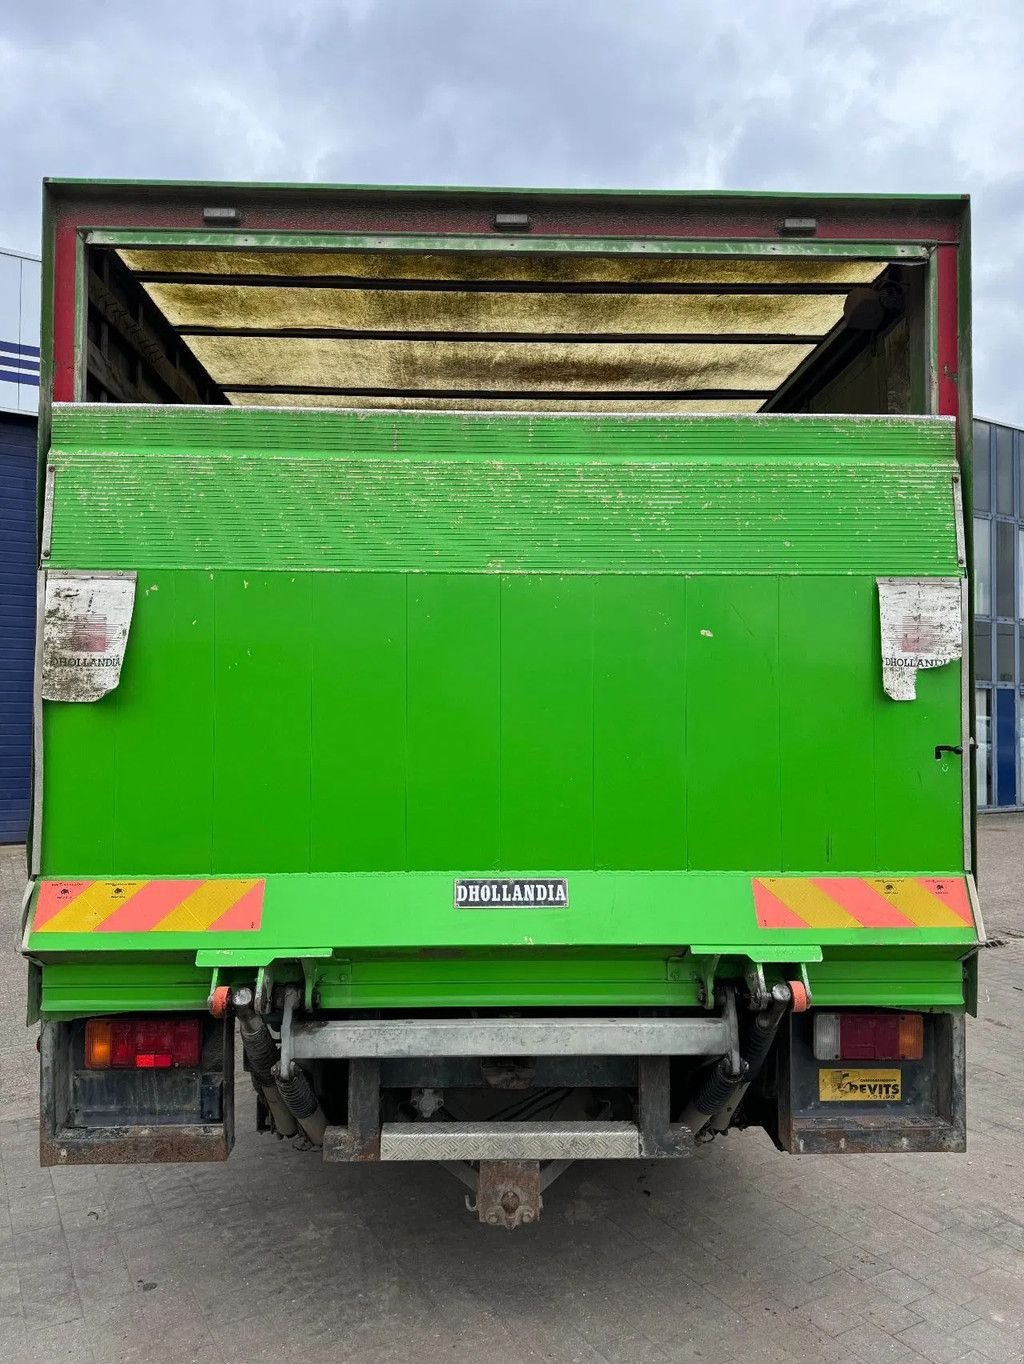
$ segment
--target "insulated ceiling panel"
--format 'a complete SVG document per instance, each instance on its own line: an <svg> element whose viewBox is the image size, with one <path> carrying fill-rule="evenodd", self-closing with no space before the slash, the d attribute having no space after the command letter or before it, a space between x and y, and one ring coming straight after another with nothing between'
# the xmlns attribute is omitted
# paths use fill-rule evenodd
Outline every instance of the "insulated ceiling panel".
<svg viewBox="0 0 1024 1364"><path fill-rule="evenodd" d="M646 255L628 248L614 255L561 251L544 252L420 251L217 251L202 249L122 249L119 253L126 266L140 276L191 274L220 280L241 276L298 280L335 277L368 280L391 279L429 281L499 281L532 284L599 282L635 287L649 285L802 285L843 287L872 281L885 266L881 261L770 255L730 257L658 254Z"/></svg>
<svg viewBox="0 0 1024 1364"><path fill-rule="evenodd" d="M123 249L120 259L233 405L340 405L501 410L695 412L757 410L839 326L849 290L875 281L887 266L884 261L767 254L761 257L648 254L627 245L613 254L509 251Z"/></svg>
<svg viewBox="0 0 1024 1364"><path fill-rule="evenodd" d="M267 387L331 390L416 390L464 393L518 393L667 392L686 396L697 390L709 397L746 396L768 396L812 350L813 346L789 344L674 344L523 342L353 340L195 336L189 342L199 360L222 388Z"/></svg>
<svg viewBox="0 0 1024 1364"><path fill-rule="evenodd" d="M557 292L536 294L502 291L435 291L415 289L325 289L151 282L143 287L175 328L213 330L313 331L331 329L363 331L573 334L749 334L822 338L842 316L844 294L707 294L691 295Z"/></svg>
<svg viewBox="0 0 1024 1364"><path fill-rule="evenodd" d="M305 407L464 411L471 412L588 413L620 416L624 410L654 414L743 413L755 412L763 405L761 398L716 400L711 399L635 398L624 404L621 400L594 398L517 398L513 399L415 396L411 397L350 395L343 397L320 393L283 395L270 392L236 392L229 390L226 395L232 405L266 407L294 406Z"/></svg>

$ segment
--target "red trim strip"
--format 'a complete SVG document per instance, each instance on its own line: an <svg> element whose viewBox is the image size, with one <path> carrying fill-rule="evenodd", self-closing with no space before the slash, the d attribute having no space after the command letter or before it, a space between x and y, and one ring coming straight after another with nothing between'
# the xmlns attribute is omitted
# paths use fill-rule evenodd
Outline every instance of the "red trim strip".
<svg viewBox="0 0 1024 1364"><path fill-rule="evenodd" d="M936 249L938 330L937 345L938 387L938 415L958 417L959 413L959 362L957 252L956 246L941 246Z"/></svg>

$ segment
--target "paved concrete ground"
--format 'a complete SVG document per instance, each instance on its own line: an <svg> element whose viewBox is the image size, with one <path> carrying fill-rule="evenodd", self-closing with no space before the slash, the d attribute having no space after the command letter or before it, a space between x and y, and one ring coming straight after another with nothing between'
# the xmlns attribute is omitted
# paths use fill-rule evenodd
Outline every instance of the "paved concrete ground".
<svg viewBox="0 0 1024 1364"><path fill-rule="evenodd" d="M34 1038L22 1028L22 967L12 953L21 865L13 849L2 854L8 950L0 956L0 997L10 1021L0 1040L0 1360L254 1364L258 1361L452 1361L479 1364L647 1364L679 1362L929 1361L986 1364L1024 1360L1024 905L1024 818L994 815L983 820L984 902L989 934L1005 944L984 953L982 1017L969 1028L970 1152L965 1156L797 1157L778 1155L763 1134L731 1134L684 1163L578 1165L552 1187L541 1225L511 1235L478 1226L463 1209L460 1186L434 1168L328 1166L252 1132L251 1090L242 1085L236 1150L226 1166L38 1170L36 1158Z"/></svg>

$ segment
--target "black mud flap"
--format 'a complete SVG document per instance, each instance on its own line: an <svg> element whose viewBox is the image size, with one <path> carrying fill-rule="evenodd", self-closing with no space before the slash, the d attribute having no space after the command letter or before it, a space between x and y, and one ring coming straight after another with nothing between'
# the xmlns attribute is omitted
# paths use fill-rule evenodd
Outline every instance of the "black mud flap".
<svg viewBox="0 0 1024 1364"><path fill-rule="evenodd" d="M40 1165L207 1162L225 1161L232 1148L234 1137L234 1020L216 1020L204 1015L201 1064L198 1068L91 1070L84 1066L84 1020L42 1023L40 1038Z"/></svg>
<svg viewBox="0 0 1024 1364"><path fill-rule="evenodd" d="M921 1061L816 1061L813 1052L813 1012L791 1015L779 1038L777 1081L777 1128L771 1135L781 1149L795 1154L935 1152L963 1152L966 1148L965 1091L965 1017L963 1012L938 1012L924 1015L924 1047Z"/></svg>

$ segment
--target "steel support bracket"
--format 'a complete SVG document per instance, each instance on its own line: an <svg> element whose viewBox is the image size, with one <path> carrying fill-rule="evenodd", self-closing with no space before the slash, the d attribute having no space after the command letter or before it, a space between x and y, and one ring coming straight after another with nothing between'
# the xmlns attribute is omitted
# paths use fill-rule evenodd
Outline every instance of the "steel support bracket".
<svg viewBox="0 0 1024 1364"><path fill-rule="evenodd" d="M640 1154L644 1159L681 1157L691 1154L693 1147L692 1132L687 1126L671 1121L670 1058L661 1056L639 1058L638 1123L640 1135Z"/></svg>
<svg viewBox="0 0 1024 1364"><path fill-rule="evenodd" d="M269 1012L272 1004L272 995L274 983L274 962L258 968L253 1006L256 1012L261 1015Z"/></svg>
<svg viewBox="0 0 1024 1364"><path fill-rule="evenodd" d="M219 986L223 983L221 977L221 968L215 967L212 971L209 991L207 997L208 1007L212 1007L215 994Z"/></svg>
<svg viewBox="0 0 1024 1364"><path fill-rule="evenodd" d="M341 1161L375 1162L381 1159L380 1068L378 1060L356 1059L348 1062L347 1126L328 1126L324 1135L323 1158L325 1162Z"/></svg>
<svg viewBox="0 0 1024 1364"><path fill-rule="evenodd" d="M311 1013L319 1006L319 983L323 968L323 960L318 956L300 956L299 961L303 975L303 1006L307 1013ZM347 962L332 963L332 968L340 982L350 979L351 964Z"/></svg>
<svg viewBox="0 0 1024 1364"><path fill-rule="evenodd" d="M715 953L705 954L692 952L688 959L696 969L699 977L698 1000L704 1009L710 1011L715 1007L715 978L721 959L721 954ZM669 961L669 980L674 979L671 973L673 963L679 960L674 958Z"/></svg>
<svg viewBox="0 0 1024 1364"><path fill-rule="evenodd" d="M480 1221L491 1226L503 1226L509 1230L538 1221L543 1207L541 1173L538 1161L485 1161L479 1163L476 1202L467 1204L471 1212L476 1212Z"/></svg>
<svg viewBox="0 0 1024 1364"><path fill-rule="evenodd" d="M803 962L796 963L800 979L806 991L806 1002L808 1008L812 1001L812 994L807 965Z"/></svg>
<svg viewBox="0 0 1024 1364"><path fill-rule="evenodd" d="M760 1012L766 1008L770 1001L770 995L765 979L764 966L762 962L748 958L744 973L744 979L747 987L749 1007L752 1012Z"/></svg>

